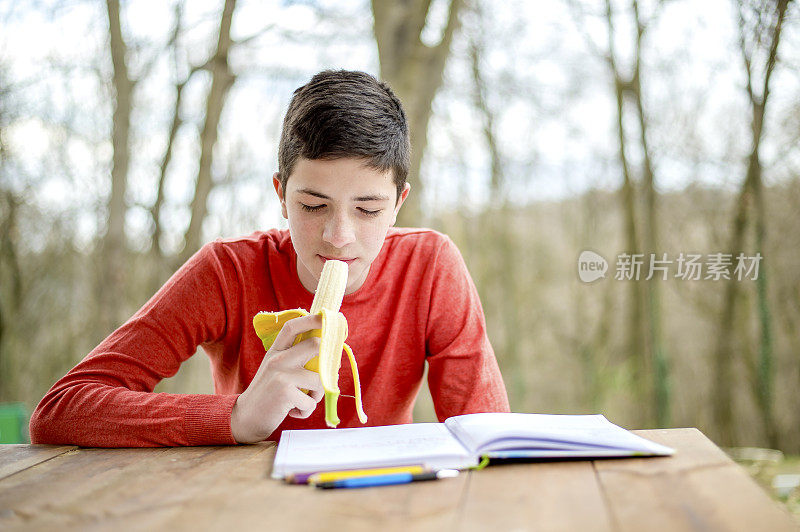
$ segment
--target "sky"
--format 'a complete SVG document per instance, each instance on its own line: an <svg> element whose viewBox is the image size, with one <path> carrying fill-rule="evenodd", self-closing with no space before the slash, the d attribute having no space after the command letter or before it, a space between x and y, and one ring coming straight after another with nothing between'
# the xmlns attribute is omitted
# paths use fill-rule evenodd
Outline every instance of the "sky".
<svg viewBox="0 0 800 532"><path fill-rule="evenodd" d="M497 131L514 202L553 201L593 188L617 188L620 180L616 157L615 108L608 69L591 47L605 48L605 25L592 13L579 18L566 2L510 1L484 3L484 75L490 87L489 104L497 115ZM26 189L27 198L47 211L70 213L87 245L102 228L102 198L108 191L110 110L108 85L100 80L110 74L105 13L101 2L66 1L26 3L0 0L0 61L13 85L23 87L15 119L5 137L20 165L3 177ZM323 19L305 2L239 0L233 26L233 39L256 38L232 51L231 64L238 78L229 96L221 124L213 171L220 183L212 195L206 237L282 225L270 183L277 165L276 154L280 122L293 90L322 68L360 69L378 75L378 62L367 1L323 2L322 7L337 19ZM735 188L743 177L741 156L749 149L741 62L735 52L737 34L732 4L723 0L694 1L668 1L646 35L643 78L646 105L653 115L649 136L655 151L660 191L677 190L692 183ZM472 84L467 53L467 37L475 34L477 19L466 17L461 38L456 38L430 126L426 168L425 205L446 208L479 208L487 196L489 159L481 133L481 120L471 103ZM162 54L153 63L151 73L136 89L128 218L125 225L130 235L146 235L150 224L147 208L154 200L157 171L168 128L174 68L170 57ZM169 176L165 214L170 248L177 247L186 224L197 162L197 131L200 127L208 76L198 74L186 88L183 115L188 125L181 130ZM138 76L171 29L172 6L162 1L123 2L123 31L128 39L130 70ZM182 63L201 64L213 48L221 1L197 0L187 3ZM788 66L775 72L772 108L778 115L791 106L800 92L798 32L788 34L781 46ZM446 18L446 2L435 0L423 38L435 43ZM618 17L614 44L623 59L630 57L632 42L629 20ZM764 161L769 164L786 151L767 138ZM596 13L603 5L595 1L588 9ZM642 2L643 11L649 14L652 3ZM226 173L238 176L235 182L225 181ZM634 123L625 123L630 133L636 132ZM691 132L693 146L684 141Z"/></svg>

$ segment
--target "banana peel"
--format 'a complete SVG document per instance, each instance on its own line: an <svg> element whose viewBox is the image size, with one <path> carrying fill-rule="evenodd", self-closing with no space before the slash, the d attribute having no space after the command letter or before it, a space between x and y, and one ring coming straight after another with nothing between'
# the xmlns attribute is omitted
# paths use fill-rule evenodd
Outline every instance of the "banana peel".
<svg viewBox="0 0 800 532"><path fill-rule="evenodd" d="M297 336L293 345L312 337L320 337L320 353L305 363L304 368L319 373L325 390L325 414L326 424L330 427L336 427L339 423L337 405L340 392L338 385L338 374L341 361L342 349L347 354L350 364L353 377L357 415L361 423L366 423L367 417L363 409L358 369L352 348L343 341L347 335L347 325L345 317L340 313L332 313L327 308L320 311L323 320L322 329L315 329ZM300 308L274 312L260 312L253 317L253 325L256 333L261 340L265 350L269 351L278 334L287 321L310 314L304 309ZM322 356L327 353L335 353L335 355Z"/></svg>

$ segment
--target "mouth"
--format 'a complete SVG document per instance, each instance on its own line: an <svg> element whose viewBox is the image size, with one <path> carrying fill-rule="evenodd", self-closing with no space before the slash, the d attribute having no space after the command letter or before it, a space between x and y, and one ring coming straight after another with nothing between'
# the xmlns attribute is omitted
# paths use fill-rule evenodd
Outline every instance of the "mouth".
<svg viewBox="0 0 800 532"><path fill-rule="evenodd" d="M332 257L320 255L316 255L324 262L324 261L331 260L338 260L344 262L349 265L356 260L356 258L336 257Z"/></svg>

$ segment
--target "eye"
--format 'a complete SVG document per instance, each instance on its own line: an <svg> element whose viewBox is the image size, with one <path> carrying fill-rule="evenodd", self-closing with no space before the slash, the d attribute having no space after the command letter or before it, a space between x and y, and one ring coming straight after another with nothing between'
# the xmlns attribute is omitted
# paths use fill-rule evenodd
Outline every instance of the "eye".
<svg viewBox="0 0 800 532"><path fill-rule="evenodd" d="M324 207L325 207L325 204L315 205L308 205L301 203L300 204L302 209L308 212L314 212L318 211Z"/></svg>
<svg viewBox="0 0 800 532"><path fill-rule="evenodd" d="M359 208L359 212L360 211L365 215L370 217L374 217L378 216L381 212L381 210L369 210L361 208Z"/></svg>

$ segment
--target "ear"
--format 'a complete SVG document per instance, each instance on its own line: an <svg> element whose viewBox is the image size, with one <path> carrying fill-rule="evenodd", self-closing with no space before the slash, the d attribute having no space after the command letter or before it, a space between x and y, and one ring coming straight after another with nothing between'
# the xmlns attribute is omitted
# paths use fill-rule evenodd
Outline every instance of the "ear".
<svg viewBox="0 0 800 532"><path fill-rule="evenodd" d="M277 172L273 174L273 185L275 189L277 195L281 204L282 216L286 219L288 219L288 215L284 193L279 178L279 173Z"/></svg>
<svg viewBox="0 0 800 532"><path fill-rule="evenodd" d="M406 181L404 188L399 197L393 213L392 221L391 225L395 225L397 216L402 205L408 196L411 187L409 183Z"/></svg>

